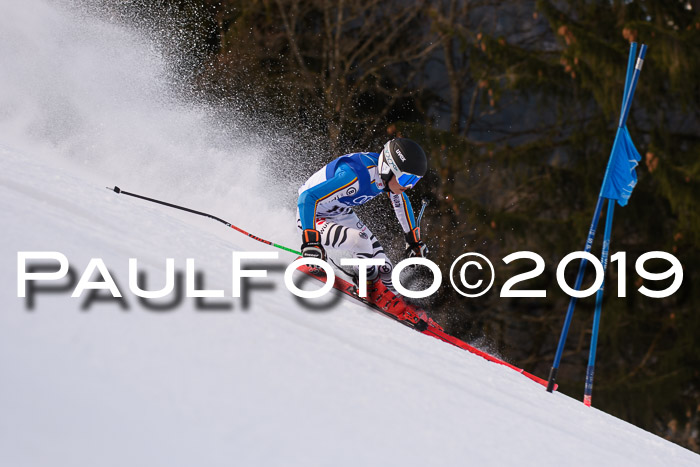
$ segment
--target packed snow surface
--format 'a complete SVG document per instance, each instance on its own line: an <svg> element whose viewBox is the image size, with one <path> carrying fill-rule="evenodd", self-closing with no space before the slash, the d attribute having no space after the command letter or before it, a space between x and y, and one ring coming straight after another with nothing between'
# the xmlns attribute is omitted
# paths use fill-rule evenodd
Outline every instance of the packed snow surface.
<svg viewBox="0 0 700 467"><path fill-rule="evenodd" d="M260 166L270 148L260 139L214 125L215 115L201 105L181 102L171 90L165 58L134 30L39 0L0 3L0 219L2 227L0 282L0 466L239 465L243 466L480 465L698 466L698 455L564 395L546 393L543 387L511 370L404 327L346 300L321 312L304 306L284 287L281 270L295 257L250 239L217 222L105 190L115 184L127 190L212 213L262 237L295 248L298 243L292 202L280 207L268 174ZM151 291L164 286L167 258L174 258L175 270L184 276L188 258L202 277L198 289L222 290L225 298L205 298L206 309L192 297L159 311L144 307L129 288L129 258L136 258ZM57 289L35 293L33 303L18 297L18 252L58 252L66 257L75 280L37 281L35 285ZM249 263L268 270L268 278L255 278L247 300L231 298L232 252L279 251L279 259ZM124 300L89 300L91 289L76 298L70 297L92 258L101 258ZM98 272L84 280L102 281ZM99 289L93 297L112 296ZM57 270L57 261L43 261Z"/></svg>

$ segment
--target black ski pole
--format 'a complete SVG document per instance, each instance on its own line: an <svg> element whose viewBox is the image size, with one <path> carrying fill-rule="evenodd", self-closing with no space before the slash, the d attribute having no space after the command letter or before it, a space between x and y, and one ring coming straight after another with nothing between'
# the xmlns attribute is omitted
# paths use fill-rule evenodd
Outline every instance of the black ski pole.
<svg viewBox="0 0 700 467"><path fill-rule="evenodd" d="M119 187L115 186L113 188L107 187L106 188L115 192L115 193L130 196L152 202L198 215L210 218L222 223L231 228L253 239L268 245L293 253L297 255L301 255L301 253L297 251L287 247L274 243L251 234L236 226L224 220L213 215L181 206L129 192L122 190Z"/></svg>

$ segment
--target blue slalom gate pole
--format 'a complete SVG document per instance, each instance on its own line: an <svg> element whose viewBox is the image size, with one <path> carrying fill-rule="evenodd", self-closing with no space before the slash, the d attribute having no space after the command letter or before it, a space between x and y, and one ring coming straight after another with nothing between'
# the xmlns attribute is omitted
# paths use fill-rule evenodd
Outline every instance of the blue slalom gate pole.
<svg viewBox="0 0 700 467"><path fill-rule="evenodd" d="M647 49L647 44L641 44L640 51L636 64L629 88L625 95L624 103L618 126L619 129L624 127L631 107L631 102L634 96L636 86L641 72ZM633 43L632 50L636 50L636 43Z"/></svg>
<svg viewBox="0 0 700 467"><path fill-rule="evenodd" d="M624 89L623 94L623 101L620 114L620 119L618 122L618 127L608 163L601 188L601 192L598 197L603 197L603 191L610 173L610 168L613 160L613 156L618 149L620 133L619 130L625 126L631 102L631 97L634 93L634 89L636 86L635 74L637 79L639 75L636 70L635 63L635 58L637 47L637 43L631 43ZM643 56L646 52L646 45L642 45L640 57L643 61ZM631 88L631 95L630 96L630 87ZM632 85L634 81L634 87Z"/></svg>
<svg viewBox="0 0 700 467"><path fill-rule="evenodd" d="M620 119L618 125L618 130L608 163L593 217L584 249L585 252L590 252L594 239L604 200L602 192L606 184L614 154L617 149L620 130L625 126L631 103L646 52L647 45L642 45L639 58L635 67L635 60L637 48L637 44L633 41L630 46ZM569 329L572 320L577 298L572 296L570 300L554 360L550 373L546 390L552 393L555 386L556 379ZM588 261L582 258L574 287L576 291L580 290L586 266ZM612 223L612 217L609 222Z"/></svg>
<svg viewBox="0 0 700 467"><path fill-rule="evenodd" d="M610 158L620 150L621 139L625 137L623 133L628 115L645 56L647 46L643 44L633 73L630 78L630 65L633 59L632 52L630 55L624 95L624 101L617 132ZM596 295L596 302L589 354L589 359L587 367L583 402L587 406L591 406L592 400L592 392L598 337L602 308L605 278ZM606 223L601 258L604 277L607 266L615 203L615 199L610 199L606 216ZM636 48L634 43L631 52Z"/></svg>
<svg viewBox="0 0 700 467"><path fill-rule="evenodd" d="M572 320L577 298L572 296L570 300L555 356L554 362L549 375L548 384L546 390L551 393L554 389L559 366L570 326ZM602 208L605 199L599 196L584 249L585 252L590 252L591 250ZM588 261L583 257L580 264L574 288L576 290L580 290L582 283L585 269Z"/></svg>
<svg viewBox="0 0 700 467"><path fill-rule="evenodd" d="M584 404L591 407L593 382L598 335L602 310L602 305L605 282L605 276L608 260L609 251L615 204L615 200L610 199L608 202L601 259L604 279L596 295L596 302L589 355L589 360L587 368L584 393Z"/></svg>

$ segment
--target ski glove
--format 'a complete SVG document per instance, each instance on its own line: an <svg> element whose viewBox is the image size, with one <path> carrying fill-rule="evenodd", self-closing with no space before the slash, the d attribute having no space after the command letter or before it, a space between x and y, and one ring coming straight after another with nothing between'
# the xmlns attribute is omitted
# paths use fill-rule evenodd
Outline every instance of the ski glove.
<svg viewBox="0 0 700 467"><path fill-rule="evenodd" d="M304 229L302 237L302 241L301 252L303 257L312 258L318 258L324 261L327 259L326 253L322 245L319 231L314 229Z"/></svg>
<svg viewBox="0 0 700 467"><path fill-rule="evenodd" d="M417 257L421 257L425 258L429 251L427 247L424 242L420 238L420 229L421 228L417 227L405 234L406 244L406 250L405 254L407 258Z"/></svg>

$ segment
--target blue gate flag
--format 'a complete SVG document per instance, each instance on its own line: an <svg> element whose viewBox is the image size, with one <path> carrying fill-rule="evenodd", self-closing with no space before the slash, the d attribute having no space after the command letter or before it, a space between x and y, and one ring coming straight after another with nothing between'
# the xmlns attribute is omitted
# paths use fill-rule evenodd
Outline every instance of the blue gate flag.
<svg viewBox="0 0 700 467"><path fill-rule="evenodd" d="M605 198L616 200L620 206L625 206L627 203L637 182L636 168L641 158L640 154L635 147L626 126L618 129L612 152L608 170L601 192L601 196Z"/></svg>
<svg viewBox="0 0 700 467"><path fill-rule="evenodd" d="M636 167L641 158L632 141L626 126L626 122L630 109L636 86L645 58L647 46L643 43L632 75L630 77L630 67L636 46L633 42L631 48L622 109L615 139L601 189L600 197L616 200L621 207L626 205L637 182Z"/></svg>

